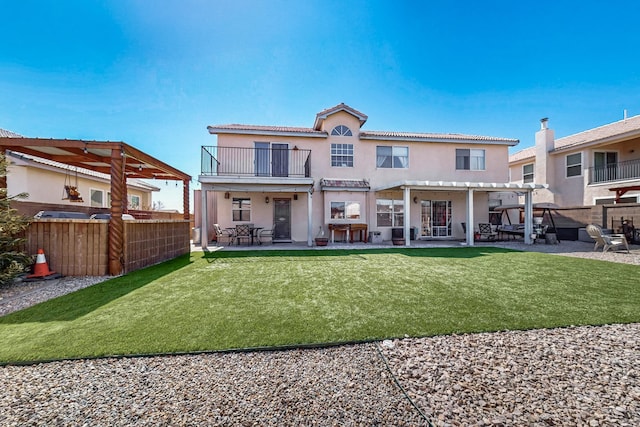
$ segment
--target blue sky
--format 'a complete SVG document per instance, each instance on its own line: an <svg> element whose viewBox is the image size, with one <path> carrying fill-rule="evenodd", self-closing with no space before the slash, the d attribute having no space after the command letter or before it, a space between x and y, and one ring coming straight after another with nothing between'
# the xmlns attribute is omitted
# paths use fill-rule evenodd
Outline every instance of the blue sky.
<svg viewBox="0 0 640 427"><path fill-rule="evenodd" d="M640 114L640 33L636 21L640 13L640 1L380 1L290 0L286 1L124 0L0 0L4 36L0 48L0 127L28 136L124 141L192 175L197 189L201 146L214 144L215 138L207 133L207 125L234 123L312 127L316 112L343 102L368 115L367 130L464 133L520 139L515 151L532 145L542 116L560 137L622 119L625 108L630 116ZM181 210L181 191L159 184L163 190L153 198Z"/></svg>

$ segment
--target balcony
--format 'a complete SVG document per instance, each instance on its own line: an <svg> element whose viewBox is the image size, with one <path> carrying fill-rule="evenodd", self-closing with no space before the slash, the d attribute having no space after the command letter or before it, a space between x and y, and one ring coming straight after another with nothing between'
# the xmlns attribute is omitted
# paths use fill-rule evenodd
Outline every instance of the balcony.
<svg viewBox="0 0 640 427"><path fill-rule="evenodd" d="M640 179L640 160L630 160L621 162L608 164L609 165L598 167L589 167L589 184L593 184L626 180Z"/></svg>
<svg viewBox="0 0 640 427"><path fill-rule="evenodd" d="M260 177L278 177L309 178L311 174L311 150L294 148L274 148L272 143L271 147L244 148L236 147L202 146L201 155L201 175L215 176Z"/></svg>

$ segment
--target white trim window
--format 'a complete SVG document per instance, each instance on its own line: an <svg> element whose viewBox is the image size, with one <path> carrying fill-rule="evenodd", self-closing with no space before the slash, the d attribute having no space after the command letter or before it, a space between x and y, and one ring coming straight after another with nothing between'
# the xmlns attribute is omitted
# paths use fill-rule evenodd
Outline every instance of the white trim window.
<svg viewBox="0 0 640 427"><path fill-rule="evenodd" d="M353 167L354 163L354 155L353 144L347 144L331 143L331 167Z"/></svg>
<svg viewBox="0 0 640 427"><path fill-rule="evenodd" d="M140 209L141 203L141 201L140 196L136 195L129 195L128 198L128 202L129 206L127 206L131 209Z"/></svg>
<svg viewBox="0 0 640 427"><path fill-rule="evenodd" d="M408 168L409 152L409 147L405 146L376 146L376 168L397 168L404 169Z"/></svg>
<svg viewBox="0 0 640 427"><path fill-rule="evenodd" d="M104 192L103 190L95 189L90 189L91 208L92 207L104 207Z"/></svg>
<svg viewBox="0 0 640 427"><path fill-rule="evenodd" d="M456 170L476 170L481 171L485 170L485 149L456 149Z"/></svg>
<svg viewBox="0 0 640 427"><path fill-rule="evenodd" d="M232 201L232 221L236 222L245 221L251 221L251 198L236 198L234 197Z"/></svg>
<svg viewBox="0 0 640 427"><path fill-rule="evenodd" d="M346 220L361 219L361 214L360 203L351 201L331 201L331 219L348 219Z"/></svg>
<svg viewBox="0 0 640 427"><path fill-rule="evenodd" d="M578 153L570 154L566 156L566 177L573 177L582 175L582 153Z"/></svg>
<svg viewBox="0 0 640 427"><path fill-rule="evenodd" d="M342 125L337 125L339 126L334 127L330 134L333 136L352 136L352 133L350 129L346 126Z"/></svg>
<svg viewBox="0 0 640 427"><path fill-rule="evenodd" d="M404 225L404 203L402 200L380 199L376 199L376 211L377 227L399 227Z"/></svg>
<svg viewBox="0 0 640 427"><path fill-rule="evenodd" d="M522 166L522 171L523 183L533 183L534 181L534 165L532 162L531 164L527 164Z"/></svg>

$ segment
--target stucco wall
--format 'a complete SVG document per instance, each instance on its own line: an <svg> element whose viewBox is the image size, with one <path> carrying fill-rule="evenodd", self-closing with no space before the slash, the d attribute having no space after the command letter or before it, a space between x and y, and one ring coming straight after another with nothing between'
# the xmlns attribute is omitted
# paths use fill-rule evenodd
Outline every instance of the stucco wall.
<svg viewBox="0 0 640 427"><path fill-rule="evenodd" d="M98 178L89 178L80 174L76 177L75 172L67 175L59 171L14 164L10 166L7 178L7 185L9 194L16 194L24 192L29 193L29 201L42 203L65 204L71 206L91 206L91 190L98 190L103 192L103 202L101 207L109 207L108 196L111 190L109 181ZM141 205L138 209L144 208L151 209L151 193L129 187L128 196L136 196L140 198ZM77 186L83 202L73 202L66 200L65 185Z"/></svg>
<svg viewBox="0 0 640 427"><path fill-rule="evenodd" d="M326 224L333 222L367 223L370 230L383 231L383 238L391 239L391 227L378 227L376 223L376 199L381 198L400 200L404 198L402 191L388 191L383 193L365 192L321 191L319 183L321 178L368 180L372 189L404 180L427 181L488 182L509 182L508 145L416 142L360 139L360 124L357 118L345 112L338 112L325 119L322 126L328 134L327 138L256 135L237 135L217 134L218 147L237 147L254 148L254 142L284 143L292 147L311 150L311 174L315 184L313 196L312 231L314 237L322 224L326 228ZM270 228L273 220L273 206L265 203L264 198L291 198L292 238L297 241L305 241L307 237L307 192L298 193L298 200L293 200L293 193L253 193L229 191L229 200L223 197L224 192L218 193L217 222L223 227L230 227L239 224L231 220L233 197L250 197L252 204L251 223ZM410 216L410 226L421 227L420 200L452 200L452 237L463 238L462 229L459 224L466 221L466 191L441 192L413 191L411 195ZM409 148L409 163L407 168L376 168L376 146L400 146ZM456 148L485 150L485 171L456 170ZM330 211L331 201L353 201L361 203L361 218L357 220L338 220L331 218ZM353 144L353 167L331 167L331 143ZM475 212L475 222L488 222L488 192L476 192L474 196ZM338 125L348 126L353 136L331 136L331 130ZM417 197L418 203L413 203L413 197ZM222 163L226 159L218 158Z"/></svg>

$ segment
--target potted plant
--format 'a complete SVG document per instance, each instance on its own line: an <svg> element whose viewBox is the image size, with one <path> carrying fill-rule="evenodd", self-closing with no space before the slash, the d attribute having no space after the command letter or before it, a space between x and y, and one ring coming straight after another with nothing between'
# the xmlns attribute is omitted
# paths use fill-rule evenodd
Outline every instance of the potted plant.
<svg viewBox="0 0 640 427"><path fill-rule="evenodd" d="M325 234L324 230L322 226L319 226L320 230L315 238L315 242L316 246L327 246L328 244L328 237L325 236Z"/></svg>
<svg viewBox="0 0 640 427"><path fill-rule="evenodd" d="M393 245L399 245L397 246L403 245L405 244L405 240L402 236L402 238L398 237L393 237L392 240Z"/></svg>

